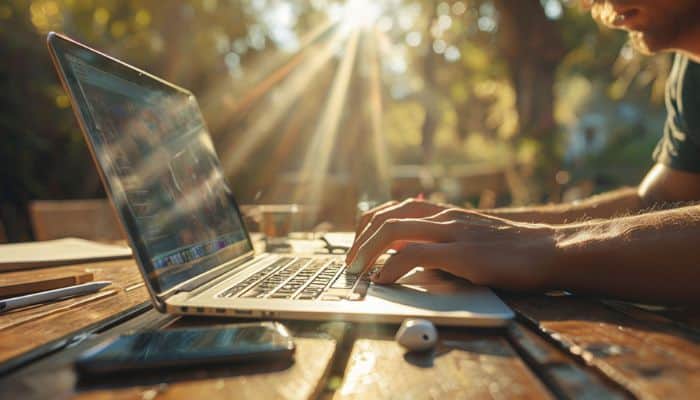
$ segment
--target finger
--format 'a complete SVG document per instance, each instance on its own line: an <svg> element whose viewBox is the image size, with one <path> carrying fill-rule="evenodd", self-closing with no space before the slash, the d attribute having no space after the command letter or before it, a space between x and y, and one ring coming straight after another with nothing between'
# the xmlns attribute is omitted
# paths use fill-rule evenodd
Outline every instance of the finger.
<svg viewBox="0 0 700 400"><path fill-rule="evenodd" d="M356 236L360 236L359 235L370 220L376 213L385 209L399 204L397 201L389 201L371 209L363 213L356 227Z"/></svg>
<svg viewBox="0 0 700 400"><path fill-rule="evenodd" d="M403 202L375 213L363 230L356 238L352 246L349 250L346 256L346 262L350 263L354 260L359 249L359 245L365 241L375 233L382 225L386 221L390 219L423 218L439 212L445 209L446 207L423 201L410 199Z"/></svg>
<svg viewBox="0 0 700 400"><path fill-rule="evenodd" d="M393 283L414 268L419 266L428 269L432 269L437 268L445 270L456 270L461 263L461 258L459 253L456 249L455 242L449 243L411 243L398 253L389 258L377 274L372 277L372 281L379 284L386 284Z"/></svg>
<svg viewBox="0 0 700 400"><path fill-rule="evenodd" d="M382 254L394 243L399 241L444 242L450 241L454 239L454 224L427 221L420 219L393 219L384 222L380 228L375 232L373 236L359 245L359 249L353 261L349 266L348 271L351 273L361 273L375 262L378 257Z"/></svg>
<svg viewBox="0 0 700 400"><path fill-rule="evenodd" d="M466 214L457 209L447 209L437 213L424 218L426 220L436 222L443 222L468 219Z"/></svg>

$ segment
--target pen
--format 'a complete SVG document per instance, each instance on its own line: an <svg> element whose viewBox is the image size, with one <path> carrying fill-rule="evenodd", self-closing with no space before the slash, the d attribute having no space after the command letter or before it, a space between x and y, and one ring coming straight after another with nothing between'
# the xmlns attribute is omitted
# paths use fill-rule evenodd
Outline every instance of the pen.
<svg viewBox="0 0 700 400"><path fill-rule="evenodd" d="M97 281L56 289L0 300L0 313L6 311L22 307L41 303L53 300L77 296L95 292L111 284L111 281Z"/></svg>

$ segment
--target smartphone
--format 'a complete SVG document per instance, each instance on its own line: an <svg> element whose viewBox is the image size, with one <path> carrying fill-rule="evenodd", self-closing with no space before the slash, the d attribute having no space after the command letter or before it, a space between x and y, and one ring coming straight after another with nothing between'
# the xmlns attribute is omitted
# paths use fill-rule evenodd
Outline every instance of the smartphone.
<svg viewBox="0 0 700 400"><path fill-rule="evenodd" d="M78 373L88 375L98 375L126 371L136 371L207 364L226 364L258 361L291 360L295 347L289 332L282 324L275 322L259 322L208 327L186 328L144 332L120 336L102 343L88 350L79 356L74 365Z"/></svg>

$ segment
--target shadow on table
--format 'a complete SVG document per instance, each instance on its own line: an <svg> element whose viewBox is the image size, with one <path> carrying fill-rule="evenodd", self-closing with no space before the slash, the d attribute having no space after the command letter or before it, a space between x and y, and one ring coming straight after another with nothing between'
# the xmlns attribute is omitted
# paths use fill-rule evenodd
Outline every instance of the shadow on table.
<svg viewBox="0 0 700 400"><path fill-rule="evenodd" d="M487 339L477 339L463 338L463 333L461 338L457 340L449 340L450 332L447 333L448 339L442 339L436 348L426 351L406 351L403 356L405 361L415 366L423 368L431 368L434 364L434 360L440 357L446 356L455 351L460 351L478 356L485 355L499 357L511 357L512 355L508 347ZM482 334L488 334L490 330L483 330Z"/></svg>
<svg viewBox="0 0 700 400"><path fill-rule="evenodd" d="M388 285L371 285L368 293L375 297L394 303L437 312L459 312L488 313L492 311L496 312L500 310L502 306L500 302L494 302L489 288L475 285L466 280L443 271L435 269L424 270L419 266L392 284Z"/></svg>
<svg viewBox="0 0 700 400"><path fill-rule="evenodd" d="M202 365L195 367L183 367L163 369L138 371L106 375L78 375L75 388L76 392L80 392L101 389L112 389L139 386L148 386L175 383L179 382L217 379L259 374L278 372L288 369L293 365L294 360L281 360L272 362L263 361L232 366L222 365Z"/></svg>

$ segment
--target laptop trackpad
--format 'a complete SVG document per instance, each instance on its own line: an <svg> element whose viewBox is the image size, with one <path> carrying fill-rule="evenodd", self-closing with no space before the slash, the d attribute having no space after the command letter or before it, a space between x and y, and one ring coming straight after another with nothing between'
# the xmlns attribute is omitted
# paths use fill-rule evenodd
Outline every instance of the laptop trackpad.
<svg viewBox="0 0 700 400"><path fill-rule="evenodd" d="M370 285L368 295L390 302L412 307L434 311L466 311L471 308L469 302L484 297L488 298L493 295L490 289L485 287L474 285L468 281L439 270L428 270L418 267L407 274L392 285Z"/></svg>

